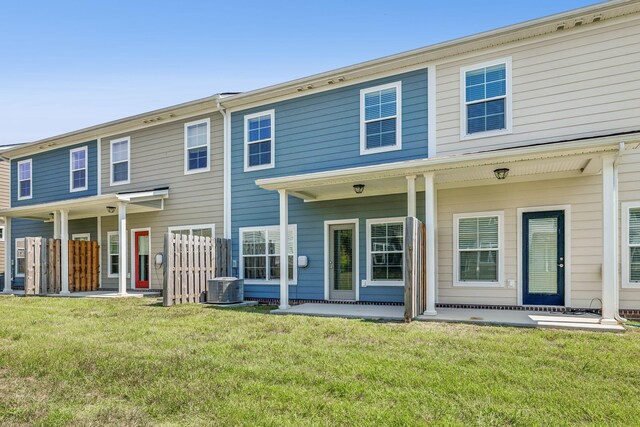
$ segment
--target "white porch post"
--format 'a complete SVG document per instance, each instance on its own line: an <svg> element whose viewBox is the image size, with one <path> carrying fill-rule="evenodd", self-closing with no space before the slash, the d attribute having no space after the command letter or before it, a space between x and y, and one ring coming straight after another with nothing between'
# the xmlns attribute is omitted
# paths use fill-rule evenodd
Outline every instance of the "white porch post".
<svg viewBox="0 0 640 427"><path fill-rule="evenodd" d="M436 264L436 244L435 246L436 236L435 209L436 197L433 173L424 174L425 184L425 214L426 236L426 276L427 307L424 315L437 315L435 307L437 283Z"/></svg>
<svg viewBox="0 0 640 427"><path fill-rule="evenodd" d="M54 229L53 234L53 238L56 239L60 239L60 216L58 211L54 211L53 214L53 227Z"/></svg>
<svg viewBox="0 0 640 427"><path fill-rule="evenodd" d="M68 247L68 242L69 238L68 231L68 211L64 210L59 210L59 217L60 223L59 228L61 244L61 288L60 295L69 295L69 279L68 274L69 270Z"/></svg>
<svg viewBox="0 0 640 427"><path fill-rule="evenodd" d="M417 217L416 208L416 175L406 176L407 182L407 217Z"/></svg>
<svg viewBox="0 0 640 427"><path fill-rule="evenodd" d="M279 190L280 207L279 205L280 213L280 302L279 309L286 309L290 308L289 303L288 265L288 195L286 190Z"/></svg>
<svg viewBox="0 0 640 427"><path fill-rule="evenodd" d="M126 203L122 202L118 202L117 206L118 210L118 224L119 246L119 270L118 274L119 280L119 294L123 296L127 294L127 270L128 272L127 263L128 258L127 241L127 232L126 209Z"/></svg>
<svg viewBox="0 0 640 427"><path fill-rule="evenodd" d="M13 242L11 232L12 225L11 224L11 218L5 216L4 221L4 239L5 249L4 260L3 260L5 269L4 278L4 282L3 293L11 293L11 280L13 271L11 262L13 253L12 246Z"/></svg>
<svg viewBox="0 0 640 427"><path fill-rule="evenodd" d="M617 191L617 167L615 164L615 156L605 156L602 161L602 182L603 204L603 215L602 219L603 227L603 252L602 275L602 318L601 323L608 324L617 324L619 300L618 299L618 271L617 240L618 226L617 203L618 198Z"/></svg>

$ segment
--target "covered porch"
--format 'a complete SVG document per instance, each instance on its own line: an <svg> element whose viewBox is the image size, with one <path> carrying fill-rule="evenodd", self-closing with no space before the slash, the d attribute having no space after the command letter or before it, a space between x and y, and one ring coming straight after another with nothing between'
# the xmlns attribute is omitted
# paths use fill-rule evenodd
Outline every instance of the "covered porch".
<svg viewBox="0 0 640 427"><path fill-rule="evenodd" d="M617 268L618 256L617 165L619 156L626 149L634 149L636 144L624 144L635 140L636 136L618 136L576 140L473 154L415 160L291 176L257 180L256 184L266 190L278 191L280 198L280 246L286 248L289 219L289 195L309 203L406 193L406 217L417 217L416 192L424 192L424 212L426 235L424 262L426 269L426 309L416 317L422 319L428 316L435 318L449 309L435 307L443 296L438 285L455 279L438 274L442 264L438 258L438 240L440 223L450 227L451 218L438 218L439 193L450 190L482 188L485 192L493 188L504 193L513 185L537 182L537 200L544 199L544 182L588 179L590 184L596 183L599 199L598 223L602 223L593 253L602 254L599 264L599 291L591 289L584 295L597 295L596 307L602 310L602 317L597 319L598 324L618 325L623 320L619 315L618 280ZM484 286L505 289L515 296L517 291L517 306L533 305L524 301L522 285L525 273L521 250L523 243L521 234L523 213L540 211L539 206L551 211L560 210L560 203L530 203L526 200L517 206L517 252L516 247L516 215L509 219L513 228L510 234L514 249L509 255L517 266L513 266L513 279L502 275L503 265L496 266L496 270L500 269L500 277L495 286ZM571 260L572 239L567 233L566 266L564 256L558 260L558 276L563 278L562 300L552 305L588 308L589 302L572 305L571 294L572 285ZM280 302L278 313L295 313L306 308L291 307L289 299L289 286L285 276L280 281ZM469 286L465 290L468 300L483 293ZM285 267L289 261L286 255L281 254L280 265ZM467 212L464 200L458 200L460 212ZM391 308L374 306L386 313ZM346 307L335 307L336 312L345 311ZM499 305L486 299L482 303ZM325 249L325 265L327 265L327 253ZM325 284L328 271L325 266ZM495 205L492 210L503 209Z"/></svg>
<svg viewBox="0 0 640 427"><path fill-rule="evenodd" d="M168 188L160 188L151 190L100 195L0 210L0 217L4 218L6 226L5 237L9 249L14 238L33 237L43 237L38 235L12 236L12 220L18 219L33 220L51 224L53 231L50 235L55 241L59 241L59 286L61 296L71 296L70 280L74 280L69 271L71 250L69 226L71 221L89 218L95 218L97 223L96 228L97 243L99 252L98 261L98 268L102 262L101 239L101 219L106 216L113 215L118 215L118 241L120 254L127 254L127 215L160 211L164 209L164 202L168 197L169 193ZM14 293L12 282L15 277L14 251L7 250L4 257L5 271L3 293L7 294ZM127 295L127 288L128 256L119 256L119 285L118 294L122 296ZM97 279L102 283L102 270ZM74 295L80 294L74 291Z"/></svg>

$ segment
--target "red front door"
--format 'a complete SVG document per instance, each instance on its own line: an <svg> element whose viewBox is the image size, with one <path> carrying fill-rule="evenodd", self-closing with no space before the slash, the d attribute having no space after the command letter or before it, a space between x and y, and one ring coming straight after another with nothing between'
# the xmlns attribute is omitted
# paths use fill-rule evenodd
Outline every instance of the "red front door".
<svg viewBox="0 0 640 427"><path fill-rule="evenodd" d="M142 231L138 232L135 232L135 288L149 288L149 252L150 254L149 245L149 231Z"/></svg>

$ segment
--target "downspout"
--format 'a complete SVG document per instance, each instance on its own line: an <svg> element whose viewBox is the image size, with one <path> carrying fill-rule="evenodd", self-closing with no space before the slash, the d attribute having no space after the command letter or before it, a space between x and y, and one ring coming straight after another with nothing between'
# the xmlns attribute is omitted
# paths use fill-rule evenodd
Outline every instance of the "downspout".
<svg viewBox="0 0 640 427"><path fill-rule="evenodd" d="M615 217L615 229L616 231L614 235L615 243L614 247L615 249L616 271L617 271L615 287L615 295L617 306L614 317L617 321L623 323L628 321L620 315L619 277L619 254L620 250L619 245L620 240L619 235L620 235L619 220L619 206L618 183L618 167L621 156L624 154L625 148L625 143L620 141L619 147L613 166L614 188L616 211L618 213Z"/></svg>
<svg viewBox="0 0 640 427"><path fill-rule="evenodd" d="M226 110L218 98L217 103L217 107L222 115L223 117L223 235L225 239L231 239L231 150L230 127L230 115Z"/></svg>

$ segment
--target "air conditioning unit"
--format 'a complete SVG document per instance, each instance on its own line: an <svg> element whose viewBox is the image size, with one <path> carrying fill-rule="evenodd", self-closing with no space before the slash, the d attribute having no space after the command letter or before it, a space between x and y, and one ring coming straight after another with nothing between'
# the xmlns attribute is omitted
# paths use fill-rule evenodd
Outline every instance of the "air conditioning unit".
<svg viewBox="0 0 640 427"><path fill-rule="evenodd" d="M208 303L225 304L238 303L243 302L244 297L243 280L233 277L219 277L208 281L207 297L206 302Z"/></svg>

